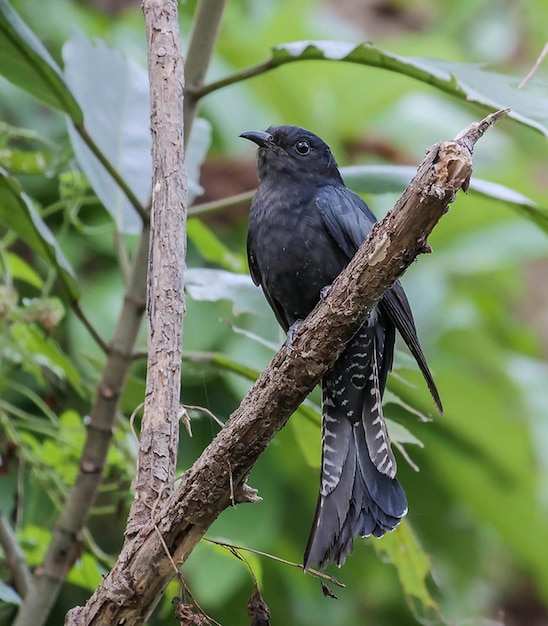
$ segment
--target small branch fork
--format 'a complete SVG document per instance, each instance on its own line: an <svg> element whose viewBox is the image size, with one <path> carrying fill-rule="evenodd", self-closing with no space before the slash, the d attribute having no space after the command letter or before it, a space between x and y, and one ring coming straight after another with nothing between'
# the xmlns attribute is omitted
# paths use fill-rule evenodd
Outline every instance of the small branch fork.
<svg viewBox="0 0 548 626"><path fill-rule="evenodd" d="M84 608L74 610L72 624L142 624L153 609L174 574L172 561L178 565L183 563L214 520L231 502L231 490L241 489L252 467L272 439L342 351L347 342L390 285L400 277L418 255L428 251L427 238L460 189L466 190L472 173L472 151L475 144L494 123L507 114L507 109L490 115L480 122L471 125L453 140L436 144L429 149L415 176L391 212L377 224L348 266L334 282L326 298L320 302L295 333L291 350L284 345L275 356L221 431L191 468L182 476L174 493L157 507L152 517L124 547L116 563Z"/></svg>

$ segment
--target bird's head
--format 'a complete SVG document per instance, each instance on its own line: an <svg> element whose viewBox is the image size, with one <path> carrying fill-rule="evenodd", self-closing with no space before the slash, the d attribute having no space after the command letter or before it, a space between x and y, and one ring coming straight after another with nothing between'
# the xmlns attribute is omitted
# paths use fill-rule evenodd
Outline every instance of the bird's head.
<svg viewBox="0 0 548 626"><path fill-rule="evenodd" d="M300 182L305 178L323 184L332 181L342 182L336 162L329 147L321 138L309 131L299 127L286 125L286 126L271 126L265 131L246 131L239 136L253 142L259 146L257 159L259 180L262 181L271 177L290 178Z"/></svg>

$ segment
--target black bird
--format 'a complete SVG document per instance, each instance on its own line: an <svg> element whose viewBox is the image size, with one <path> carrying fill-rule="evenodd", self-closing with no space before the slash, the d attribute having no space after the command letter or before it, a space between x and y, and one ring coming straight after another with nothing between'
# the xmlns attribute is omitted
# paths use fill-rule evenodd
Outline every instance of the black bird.
<svg viewBox="0 0 548 626"><path fill-rule="evenodd" d="M354 536L379 536L396 527L407 511L406 495L396 477L396 465L382 411L382 400L388 373L392 369L396 328L417 361L440 413L442 409L439 395L420 346L408 300L400 283L396 282L385 294L322 381L323 402L322 417L322 461L320 489L314 520L304 557L304 569L334 562L341 566L352 549ZM280 126L261 131L248 131L239 135L258 145L258 166L259 186L251 205L247 247L250 271L255 284L260 285L281 326L286 331L308 315L320 299L321 293L345 267L368 235L376 219L364 201L345 186L329 146L315 134L296 126Z"/></svg>

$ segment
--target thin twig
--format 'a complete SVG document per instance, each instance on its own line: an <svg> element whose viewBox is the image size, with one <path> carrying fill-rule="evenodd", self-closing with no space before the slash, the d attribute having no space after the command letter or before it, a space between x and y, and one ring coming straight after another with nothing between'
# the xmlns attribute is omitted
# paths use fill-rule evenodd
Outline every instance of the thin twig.
<svg viewBox="0 0 548 626"><path fill-rule="evenodd" d="M77 124L75 127L80 136L112 178L125 195L145 224L150 220L149 214L145 207L139 201L136 196L120 174L107 158L97 145L83 124Z"/></svg>
<svg viewBox="0 0 548 626"><path fill-rule="evenodd" d="M108 354L109 348L108 344L101 336L82 309L79 301L72 299L70 302L71 309L82 323L103 353Z"/></svg>
<svg viewBox="0 0 548 626"><path fill-rule="evenodd" d="M0 545L4 549L5 562L13 578L15 589L22 598L25 598L33 583L31 574L26 562L25 556L14 532L4 515L0 511Z"/></svg>
<svg viewBox="0 0 548 626"><path fill-rule="evenodd" d="M224 423L211 411L205 407L194 405L188 405L184 404L186 405L182 405L185 409L190 410L194 410L202 412L209 416L213 420L222 428L224 427Z"/></svg>
<svg viewBox="0 0 548 626"><path fill-rule="evenodd" d="M518 88L519 89L523 88L528 81L530 80L541 64L548 53L548 41L544 47L541 53L537 59L533 66L523 80L519 83Z"/></svg>
<svg viewBox="0 0 548 626"><path fill-rule="evenodd" d="M454 141L458 142L467 147L471 154L474 147L477 142L485 133L488 130L501 119L506 116L510 112L511 108L506 108L494 112L488 115L482 120L478 122L474 122L462 131L455 137Z"/></svg>
<svg viewBox="0 0 548 626"><path fill-rule="evenodd" d="M266 61L232 74L222 79L200 86L187 87L187 94L193 98L198 100L215 91L247 79L257 76L277 67L280 63L276 63L272 58Z"/></svg>
<svg viewBox="0 0 548 626"><path fill-rule="evenodd" d="M114 243L121 275L125 289L128 286L131 269L131 265L127 248L124 241L124 237L121 231L117 227L114 234Z"/></svg>
<svg viewBox="0 0 548 626"><path fill-rule="evenodd" d="M144 406L144 402L139 403L136 407L131 414L129 421L130 431L131 429L132 434L137 445L139 445L139 438L136 432L135 427L135 419L137 415L137 414Z"/></svg>
<svg viewBox="0 0 548 626"><path fill-rule="evenodd" d="M231 550L242 551L246 551L257 555L262 556L289 566L297 568L302 570L302 564L295 563L268 553L247 547L241 546L226 542L209 538L204 536L203 539L208 542L224 547ZM305 573L311 575L316 578L325 580L341 588L345 588L345 584L339 581L334 577L314 569L310 569Z"/></svg>
<svg viewBox="0 0 548 626"><path fill-rule="evenodd" d="M189 208L189 218L193 217L213 214L239 205L245 203L250 203L256 190L253 190L234 195L224 199L211 201L206 203L196 204Z"/></svg>
<svg viewBox="0 0 548 626"><path fill-rule="evenodd" d="M222 626L205 612L196 600L178 568L173 559L158 527L155 525L154 527L158 535L159 539L172 566L176 577L182 589L189 597L192 603L200 612L204 616L212 623L218 626Z"/></svg>

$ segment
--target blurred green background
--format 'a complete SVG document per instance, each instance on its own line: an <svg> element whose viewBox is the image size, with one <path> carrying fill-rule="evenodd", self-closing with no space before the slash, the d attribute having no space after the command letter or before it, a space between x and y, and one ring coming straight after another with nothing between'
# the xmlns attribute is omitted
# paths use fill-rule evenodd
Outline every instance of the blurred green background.
<svg viewBox="0 0 548 626"><path fill-rule="evenodd" d="M419 623L465 625L547 626L548 610L548 239L537 223L505 203L473 193L460 196L430 237L433 254L420 258L404 278L424 349L442 394L446 414L438 417L421 380L406 354L399 354L385 402L395 438L413 463L399 455L400 477L411 503L406 524L383 540L358 540L344 568L328 571L347 586L333 589L339 600L323 597L318 581L283 563L243 550L272 612L272 624L393 626ZM2 228L0 399L0 510L12 521L31 566L39 565L60 505L76 471L84 424L104 358L57 288L52 270L7 228ZM212 93L203 100L200 115L211 124L211 145L199 176L203 192L194 202L210 202L252 189L256 184L253 148L237 138L241 131L295 123L316 132L329 143L340 165L416 165L433 142L451 138L486 110L398 73L356 64L304 60ZM272 45L305 39L368 42L395 54L488 66L522 80L546 44L548 5L545 1L419 0L278 0L234 0L227 5L208 77L211 81L269 58ZM119 235L74 158L63 116L0 78L0 164L16 176L32 198L78 275L82 308L108 341L123 297L123 249L133 249L135 236ZM183 402L207 408L225 421L283 339L265 302L244 283L242 289L220 299L211 282L205 295L189 287L184 329ZM307 410L296 414L259 461L249 480L264 501L225 511L206 536L300 563L317 494L320 435L316 391ZM104 486L85 539L85 552L73 569L48 625L61 624L66 610L87 599L121 546L137 448L127 418L143 399L145 364L137 361L127 385ZM62 67L71 61L61 48L77 29L89 39L97 38L145 68L146 52L143 19L137 3L120 0L14 0L10 2ZM480 142L475 153L475 177L505 185L547 208L547 137L529 127L505 119ZM248 623L246 605L254 585L247 566L223 547L202 541L181 572L202 609L224 625ZM188 267L246 273L245 248L247 204L242 204L189 220ZM191 410L193 437L181 432L180 470L191 465L219 428L205 413ZM548 111L548 65L546 61L524 89L544 103L540 118ZM176 624L170 599L180 592L174 583L149 624ZM10 624L15 610L4 592L11 580L0 551L0 574L5 581L0 608L0 622ZM392 207L398 193L364 194L378 217ZM180 5L182 36L188 39L196 1ZM38 302L42 316L46 296L55 321L49 331L29 307ZM28 160L12 161L18 153L43 159L34 169ZM96 101L106 115L114 103Z"/></svg>

